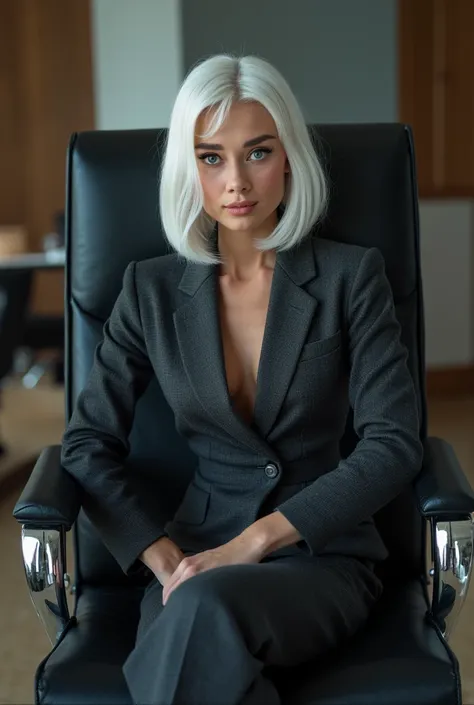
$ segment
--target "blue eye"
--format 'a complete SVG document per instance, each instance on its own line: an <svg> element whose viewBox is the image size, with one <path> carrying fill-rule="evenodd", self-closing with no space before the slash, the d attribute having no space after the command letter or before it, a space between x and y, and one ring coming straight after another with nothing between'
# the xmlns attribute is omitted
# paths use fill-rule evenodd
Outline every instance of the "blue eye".
<svg viewBox="0 0 474 705"><path fill-rule="evenodd" d="M218 162L208 162L204 160L211 158L215 158L220 159L220 157L216 154L204 154L199 157L199 159L203 161L207 164L213 166Z"/></svg>
<svg viewBox="0 0 474 705"><path fill-rule="evenodd" d="M267 148L260 148L258 149L253 151L252 154L253 155L260 153L260 154L264 155L268 153L271 153L271 150ZM257 159L254 160L256 161L260 161L265 158L264 157L263 155L261 158Z"/></svg>

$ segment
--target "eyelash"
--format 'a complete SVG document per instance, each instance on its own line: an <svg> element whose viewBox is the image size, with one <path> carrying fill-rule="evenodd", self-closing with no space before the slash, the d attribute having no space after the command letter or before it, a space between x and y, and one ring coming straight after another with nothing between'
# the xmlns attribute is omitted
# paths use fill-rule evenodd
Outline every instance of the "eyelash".
<svg viewBox="0 0 474 705"><path fill-rule="evenodd" d="M263 152L267 154L268 154L272 153L272 149L265 147L261 147L263 148L257 148L253 150L252 149L251 155L252 154L257 151L259 152ZM221 159L219 155L215 153L207 153L200 155L198 158L202 161L204 161L207 157L212 156L216 156L220 158L218 159ZM218 166L219 162L216 164L209 164L205 162L203 162L207 165L205 166L214 167ZM265 161L263 160L256 160L259 161Z"/></svg>

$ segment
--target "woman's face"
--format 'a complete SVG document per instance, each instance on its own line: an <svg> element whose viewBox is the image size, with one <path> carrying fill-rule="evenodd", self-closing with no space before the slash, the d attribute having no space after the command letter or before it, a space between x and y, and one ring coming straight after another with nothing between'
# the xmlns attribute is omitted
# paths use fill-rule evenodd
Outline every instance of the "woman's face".
<svg viewBox="0 0 474 705"><path fill-rule="evenodd" d="M200 137L209 127L213 114L201 115L196 124L195 139L195 151L204 198L204 210L223 227L235 231L260 231L267 229L269 235L276 223L276 209L284 197L285 185L285 174L289 169L286 154L279 140L274 120L266 109L257 102L233 104L223 125L212 137L204 140ZM234 202L249 202L254 205L236 210L228 207Z"/></svg>

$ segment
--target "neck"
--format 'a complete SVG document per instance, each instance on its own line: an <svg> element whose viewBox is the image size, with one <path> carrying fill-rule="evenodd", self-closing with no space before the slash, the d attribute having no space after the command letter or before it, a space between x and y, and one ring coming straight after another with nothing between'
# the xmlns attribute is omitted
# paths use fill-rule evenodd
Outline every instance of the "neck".
<svg viewBox="0 0 474 705"><path fill-rule="evenodd" d="M222 276L228 275L232 280L245 281L253 279L258 273L267 268L273 269L275 261L275 250L261 251L254 246L254 239L263 239L270 236L277 223L277 217L275 212L262 226L258 231L235 231L227 229L219 223L217 243L219 252L223 260L220 271Z"/></svg>

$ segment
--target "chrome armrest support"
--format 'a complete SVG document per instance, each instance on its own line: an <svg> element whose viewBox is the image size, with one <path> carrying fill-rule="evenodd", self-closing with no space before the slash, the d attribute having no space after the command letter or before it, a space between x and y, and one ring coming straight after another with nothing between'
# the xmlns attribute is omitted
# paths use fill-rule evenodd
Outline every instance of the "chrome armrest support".
<svg viewBox="0 0 474 705"><path fill-rule="evenodd" d="M45 448L41 453L28 481L15 506L13 515L22 527L21 532L22 552L27 583L35 609L44 625L51 641L54 645L67 627L76 621L74 617L70 617L66 595L69 579L66 572L66 533L75 523L81 506L82 492L78 484L61 466L61 447L56 445Z"/></svg>
<svg viewBox="0 0 474 705"><path fill-rule="evenodd" d="M422 468L414 483L415 496L421 516L431 524L431 568L429 572L432 579L431 585L432 591L431 604L428 614L448 641L461 610L467 594L472 570L474 537L473 517L474 513L474 492L460 464L453 447L443 439L435 437L429 437L424 440L424 455Z"/></svg>
<svg viewBox="0 0 474 705"><path fill-rule="evenodd" d="M455 520L437 520L431 517L431 552L432 566L429 572L432 579L432 592L431 615L448 641L464 604L468 590L472 572L474 545L474 524L472 515L468 515L465 519Z"/></svg>
<svg viewBox="0 0 474 705"><path fill-rule="evenodd" d="M66 595L66 591L69 585L69 577L66 572L66 532L64 528L55 529L33 528L23 525L21 534L22 550L26 578L32 600L37 613L44 625L49 638L54 645L71 621Z"/></svg>

